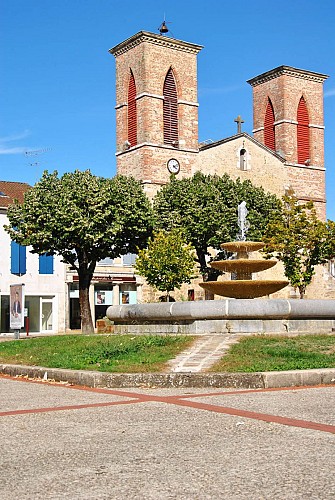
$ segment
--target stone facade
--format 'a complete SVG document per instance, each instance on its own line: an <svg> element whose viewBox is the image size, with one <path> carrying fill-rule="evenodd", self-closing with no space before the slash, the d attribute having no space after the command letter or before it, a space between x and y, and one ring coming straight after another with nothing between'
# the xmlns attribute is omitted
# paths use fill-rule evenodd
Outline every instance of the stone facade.
<svg viewBox="0 0 335 500"><path fill-rule="evenodd" d="M242 133L235 136L201 147L197 166L197 170L201 170L207 174L216 174L222 176L225 172L233 179L250 180L255 186L261 186L266 190L281 197L289 186L289 178L284 159L278 155L274 154L270 149L260 144L252 137L245 133ZM241 151L244 150L245 160L241 163Z"/></svg>

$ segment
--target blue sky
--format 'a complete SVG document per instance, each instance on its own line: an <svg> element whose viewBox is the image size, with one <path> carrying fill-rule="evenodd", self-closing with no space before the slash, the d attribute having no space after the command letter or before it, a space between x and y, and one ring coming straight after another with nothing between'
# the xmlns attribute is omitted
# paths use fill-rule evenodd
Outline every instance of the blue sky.
<svg viewBox="0 0 335 500"><path fill-rule="evenodd" d="M335 10L333 0L241 0L235 3L230 0L186 1L136 0L121 1L107 0L0 0L0 179L34 184L45 170L63 172L89 168L95 174L107 177L115 175L115 61L107 50L141 30L156 32L165 15L173 37L205 46L198 57L199 140L218 140L236 133L235 117L240 114L245 121L243 130L252 134L252 90L246 80L280 65L287 65L327 74L331 77L325 82L325 154L327 173L327 216L335 221L334 187L335 183L335 38ZM35 154L24 155L26 151L39 151Z"/></svg>

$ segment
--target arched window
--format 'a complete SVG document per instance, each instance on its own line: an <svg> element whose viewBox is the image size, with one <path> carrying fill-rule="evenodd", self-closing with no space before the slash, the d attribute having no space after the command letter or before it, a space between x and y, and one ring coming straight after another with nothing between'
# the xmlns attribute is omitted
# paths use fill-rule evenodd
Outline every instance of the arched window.
<svg viewBox="0 0 335 500"><path fill-rule="evenodd" d="M178 107L177 92L176 85L173 73L171 67L168 72L164 82L163 93L164 98L163 105L163 114L164 136L164 144L169 144L175 147L178 147Z"/></svg>
<svg viewBox="0 0 335 500"><path fill-rule="evenodd" d="M137 144L137 120L136 97L136 86L134 77L132 71L131 71L128 90L128 137L129 147L133 146Z"/></svg>
<svg viewBox="0 0 335 500"><path fill-rule="evenodd" d="M265 116L264 125L264 144L268 147L275 151L275 126L274 128L275 117L273 107L270 99L268 99Z"/></svg>
<svg viewBox="0 0 335 500"><path fill-rule="evenodd" d="M243 147L240 151L240 170L244 171L247 170L247 152Z"/></svg>
<svg viewBox="0 0 335 500"><path fill-rule="evenodd" d="M310 151L309 128L309 117L307 108L306 103L303 97L301 97L298 107L297 114L297 123L298 121L297 130L297 155L299 164L303 164L310 161Z"/></svg>

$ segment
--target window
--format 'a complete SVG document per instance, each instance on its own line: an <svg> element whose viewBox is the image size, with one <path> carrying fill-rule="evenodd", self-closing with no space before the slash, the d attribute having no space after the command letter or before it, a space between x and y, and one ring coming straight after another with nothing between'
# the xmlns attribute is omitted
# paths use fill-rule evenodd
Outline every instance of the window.
<svg viewBox="0 0 335 500"><path fill-rule="evenodd" d="M247 170L247 152L243 147L240 151L240 170L245 171Z"/></svg>
<svg viewBox="0 0 335 500"><path fill-rule="evenodd" d="M26 274L26 247L19 244L14 241L11 241L11 274L15 274L20 276Z"/></svg>
<svg viewBox="0 0 335 500"><path fill-rule="evenodd" d="M111 257L107 257L97 262L97 265L100 266L110 266L114 264L114 259L110 258Z"/></svg>
<svg viewBox="0 0 335 500"><path fill-rule="evenodd" d="M298 107L297 114L297 123L298 121L297 130L297 155L299 164L304 164L310 161L309 126L309 117L307 108L306 103L303 97L301 97Z"/></svg>
<svg viewBox="0 0 335 500"><path fill-rule="evenodd" d="M175 147L178 147L178 107L177 92L175 80L171 67L168 72L164 82L163 93L164 98L163 105L163 114L164 136L164 144L169 144Z"/></svg>
<svg viewBox="0 0 335 500"><path fill-rule="evenodd" d="M132 72L131 71L128 90L128 140L130 147L137 145L137 119L136 96L136 89L135 80Z"/></svg>
<svg viewBox="0 0 335 500"><path fill-rule="evenodd" d="M138 255L129 253L123 256L123 265L126 266L131 266L135 264L135 261L137 256Z"/></svg>
<svg viewBox="0 0 335 500"><path fill-rule="evenodd" d="M39 256L39 274L53 274L53 259L54 261L53 255L43 254Z"/></svg>
<svg viewBox="0 0 335 500"><path fill-rule="evenodd" d="M265 116L264 125L264 144L271 149L275 151L275 125L274 127L275 117L273 107L270 99L268 99Z"/></svg>

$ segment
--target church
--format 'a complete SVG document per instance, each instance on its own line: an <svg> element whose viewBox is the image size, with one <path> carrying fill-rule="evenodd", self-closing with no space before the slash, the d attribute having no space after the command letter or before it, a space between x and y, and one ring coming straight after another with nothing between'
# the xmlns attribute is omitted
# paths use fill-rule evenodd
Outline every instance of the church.
<svg viewBox="0 0 335 500"><path fill-rule="evenodd" d="M197 56L203 46L152 33L141 31L109 50L116 60L116 142L117 174L134 176L141 182L147 195L152 198L161 186L169 182L170 175L174 174L179 178L192 176L198 170L206 174L227 174L234 179L248 180L281 198L288 190L293 189L297 198L303 202L313 201L320 219L326 219L324 148L323 84L328 75L287 66L280 66L248 80L253 90L253 136L242 131L242 119L237 116L237 134L218 141L206 143L198 143ZM307 297L335 298L335 282L332 265L318 268L317 277L307 291ZM295 292L286 287L284 294L291 297Z"/></svg>
<svg viewBox="0 0 335 500"><path fill-rule="evenodd" d="M149 196L153 196L160 186L168 182L171 172L181 177L192 176L198 169L207 174L219 174L227 173L233 178L249 179L256 185L261 185L268 191L281 196L291 187L301 201L313 200L321 218L325 218L324 123L323 114L323 84L327 75L285 66L281 66L248 80L253 89L253 137L241 131L241 118L237 117L238 127L236 135L208 144L198 144L197 56L202 46L147 32L140 32L109 50L116 58L116 119L117 141L116 152L118 173L133 176L142 182Z"/></svg>

